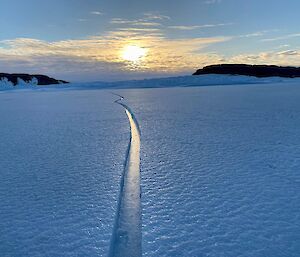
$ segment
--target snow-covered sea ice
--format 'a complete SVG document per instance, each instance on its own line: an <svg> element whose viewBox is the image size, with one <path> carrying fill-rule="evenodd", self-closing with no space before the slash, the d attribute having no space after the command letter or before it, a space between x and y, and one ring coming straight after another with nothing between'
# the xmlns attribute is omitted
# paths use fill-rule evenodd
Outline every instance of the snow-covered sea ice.
<svg viewBox="0 0 300 257"><path fill-rule="evenodd" d="M300 87L295 83L276 84L147 89L117 89L112 92L124 96L123 102L133 111L141 130L141 171L142 255L148 256L298 256L300 252L299 220L300 118ZM0 185L0 253L4 256L108 256L113 233L127 148L130 137L130 128L127 117L122 107L114 103L117 97L105 90L73 90L66 91L57 89L43 92L12 92L0 94L0 172L1 176Z"/></svg>

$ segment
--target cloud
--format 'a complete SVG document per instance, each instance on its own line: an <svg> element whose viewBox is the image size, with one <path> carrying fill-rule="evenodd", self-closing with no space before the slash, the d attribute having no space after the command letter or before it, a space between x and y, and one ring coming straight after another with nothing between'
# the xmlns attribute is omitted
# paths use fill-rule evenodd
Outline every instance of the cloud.
<svg viewBox="0 0 300 257"><path fill-rule="evenodd" d="M130 27L127 27L123 28L119 28L119 31L130 31L145 32L161 32L161 30L157 28L142 28Z"/></svg>
<svg viewBox="0 0 300 257"><path fill-rule="evenodd" d="M137 20L130 20L119 18L115 18L111 19L110 23L113 24L126 24L135 23L139 21Z"/></svg>
<svg viewBox="0 0 300 257"><path fill-rule="evenodd" d="M102 80L138 78L157 76L184 74L190 74L195 70L208 64L227 63L277 64L284 65L300 65L300 50L283 48L276 51L228 56L212 52L207 52L206 48L218 43L240 38L261 37L270 31L259 31L243 35L228 37L221 36L185 38L167 38L168 29L189 30L227 26L233 23L225 23L183 26L166 26L171 17L156 13L146 13L136 19L112 18L110 22L112 29L100 35L79 39L55 41L51 42L30 38L18 38L11 40L0 40L0 69L5 72L45 73L62 79L71 80L81 79L88 80ZM146 56L135 63L122 59L123 51L129 44L144 48L147 52ZM290 34L289 37L300 36L299 34Z"/></svg>
<svg viewBox="0 0 300 257"><path fill-rule="evenodd" d="M283 65L287 65L300 66L300 50L288 50L284 51L279 51L263 52L256 54L245 54L234 56L228 59L228 62L233 63L239 63L260 64L270 64Z"/></svg>
<svg viewBox="0 0 300 257"><path fill-rule="evenodd" d="M186 30L192 30L206 28L210 28L224 26L232 25L234 23L221 23L219 24L212 24L198 25L194 25L186 26L182 25L176 26L169 26L167 27L171 29Z"/></svg>
<svg viewBox="0 0 300 257"><path fill-rule="evenodd" d="M90 14L95 15L104 15L104 13L99 11L93 11L91 12L90 13Z"/></svg>
<svg viewBox="0 0 300 257"><path fill-rule="evenodd" d="M206 65L221 63L277 64L278 65L291 65L300 66L300 50L296 49L282 50L266 52L262 52L255 54L242 54L225 57L221 54L209 52L205 52L205 48L214 44L228 41L233 38L227 37L189 38L173 39L167 38L162 30L158 30L146 28L120 28L106 33L100 36L95 36L83 39L73 40L66 40L50 42L35 39L25 38L20 38L12 40L6 40L0 41L0 69L6 72L14 72L45 73L62 79L73 80L115 80L184 74L190 74L195 70ZM122 58L122 50L129 45L134 45L139 46L147 50L147 56L143 58L137 63L126 61Z"/></svg>
<svg viewBox="0 0 300 257"><path fill-rule="evenodd" d="M208 0L204 1L204 4L217 4L222 2L222 0Z"/></svg>
<svg viewBox="0 0 300 257"><path fill-rule="evenodd" d="M265 35L265 32L259 31L260 32L255 32L247 34L237 36L240 38L245 38L256 37L260 37Z"/></svg>
<svg viewBox="0 0 300 257"><path fill-rule="evenodd" d="M101 36L96 36L78 40L68 40L49 42L41 40L26 38L20 38L12 40L0 41L0 67L5 67L10 70L20 71L20 67L23 67L22 71L47 72L47 74L65 74L62 78L66 78L71 74L98 74L98 76L105 76L115 74L173 74L186 72L190 73L200 66L210 63L220 61L219 57L215 54L209 54L202 53L202 49L213 44L230 40L230 38L225 37L221 37L178 39L170 39L166 37L163 32L157 29L141 28L122 28L107 33ZM122 51L128 45L136 45L147 49L147 56L138 63L129 62L122 59Z"/></svg>
<svg viewBox="0 0 300 257"><path fill-rule="evenodd" d="M264 39L260 40L263 42L267 42L276 41L288 39L298 37L300 37L300 33L296 33L294 34L290 34L278 37Z"/></svg>
<svg viewBox="0 0 300 257"><path fill-rule="evenodd" d="M157 22L150 22L147 20L143 19L133 20L129 20L118 18L113 18L110 22L111 24L118 25L127 25L143 27L158 27L162 26L162 24Z"/></svg>
<svg viewBox="0 0 300 257"><path fill-rule="evenodd" d="M287 51L283 51L276 53L280 56L300 56L300 52L295 50L285 50Z"/></svg>
<svg viewBox="0 0 300 257"><path fill-rule="evenodd" d="M282 44L284 45L280 45L276 48L279 49L290 47L290 45L288 44Z"/></svg>
<svg viewBox="0 0 300 257"><path fill-rule="evenodd" d="M264 30L253 32L248 34L244 34L236 36L234 37L239 38L246 38L257 37L261 37L269 33L273 32L277 32L279 30L277 29L272 29L268 30Z"/></svg>
<svg viewBox="0 0 300 257"><path fill-rule="evenodd" d="M154 26L158 27L156 26L161 26L161 24L156 22L142 22L138 21L140 22L132 23L132 25L141 26L147 26L145 27L149 26L156 27Z"/></svg>
<svg viewBox="0 0 300 257"><path fill-rule="evenodd" d="M130 19L116 18L112 18L110 21L111 24L120 25L127 25L144 26L159 26L163 25L160 23L166 20L170 20L171 18L168 16L157 13L153 13L147 12L149 13L144 13L141 18L137 19Z"/></svg>
<svg viewBox="0 0 300 257"><path fill-rule="evenodd" d="M144 17L145 16L147 20L171 20L171 17L167 16L168 15L163 15L159 13L158 13L146 12L148 13L144 13Z"/></svg>

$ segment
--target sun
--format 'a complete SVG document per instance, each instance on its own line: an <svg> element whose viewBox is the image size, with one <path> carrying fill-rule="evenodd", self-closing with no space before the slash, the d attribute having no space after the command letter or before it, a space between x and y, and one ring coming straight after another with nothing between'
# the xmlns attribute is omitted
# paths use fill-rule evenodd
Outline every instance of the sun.
<svg viewBox="0 0 300 257"><path fill-rule="evenodd" d="M137 62L144 57L145 57L146 53L147 53L147 49L134 45L129 45L125 47L122 52L122 58L127 61L136 62Z"/></svg>

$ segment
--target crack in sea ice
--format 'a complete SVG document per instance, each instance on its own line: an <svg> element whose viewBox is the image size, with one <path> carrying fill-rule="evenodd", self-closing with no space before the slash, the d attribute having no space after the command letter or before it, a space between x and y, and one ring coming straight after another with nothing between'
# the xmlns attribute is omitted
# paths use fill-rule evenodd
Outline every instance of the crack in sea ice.
<svg viewBox="0 0 300 257"><path fill-rule="evenodd" d="M124 98L123 96L113 93L112 94L120 97L114 102L120 105L124 108L130 124L130 140L127 151L124 166L124 170L121 181L120 190L120 194L117 212L110 248L109 257L137 257L142 256L141 229L141 200L140 177L140 130L136 119L133 113L128 106L121 102Z"/></svg>

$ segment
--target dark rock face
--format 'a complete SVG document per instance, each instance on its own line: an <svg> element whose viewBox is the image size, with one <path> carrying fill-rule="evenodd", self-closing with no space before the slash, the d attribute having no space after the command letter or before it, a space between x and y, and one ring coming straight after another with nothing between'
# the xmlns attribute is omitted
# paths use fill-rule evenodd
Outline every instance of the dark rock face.
<svg viewBox="0 0 300 257"><path fill-rule="evenodd" d="M272 77L274 76L291 78L300 77L300 67L284 67L272 65L258 65L236 64L219 64L217 65L213 65L207 66L202 69L197 70L193 75L216 74L244 75L259 77Z"/></svg>
<svg viewBox="0 0 300 257"><path fill-rule="evenodd" d="M36 78L38 81L38 85L44 85L61 84L68 83L68 82L61 80L57 80L53 78L43 75L39 75L21 74L14 74L0 73L0 79L5 78L6 78L15 85L17 84L19 78L25 81L26 82L30 81L34 78Z"/></svg>

